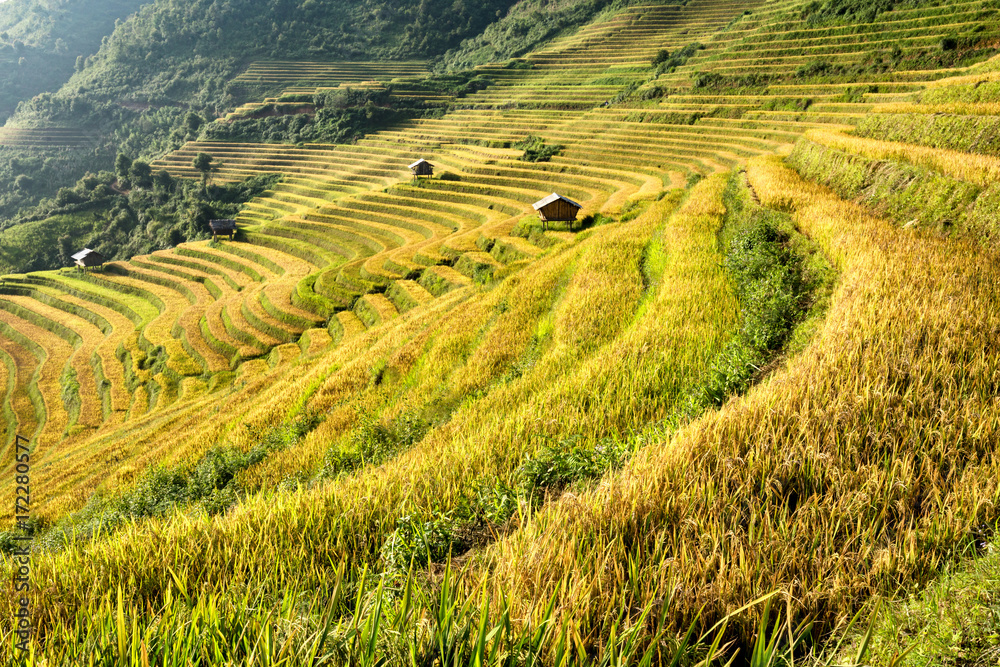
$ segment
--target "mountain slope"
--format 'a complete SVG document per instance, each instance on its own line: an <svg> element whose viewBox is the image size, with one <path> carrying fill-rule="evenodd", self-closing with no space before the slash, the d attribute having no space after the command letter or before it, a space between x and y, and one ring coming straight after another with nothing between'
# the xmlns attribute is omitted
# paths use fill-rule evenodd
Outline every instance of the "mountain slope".
<svg viewBox="0 0 1000 667"><path fill-rule="evenodd" d="M775 632L781 651L821 653L824 640L870 600L911 591L993 531L998 518L998 314L994 125L998 27L987 2L897 5L864 23L811 21L805 4L693 0L683 5L653 2L615 10L511 62L479 67L476 87L450 93L439 116L411 119L347 145L192 140L153 165L191 183L281 173L284 179L240 210L236 241L186 243L89 273L49 271L7 278L0 301L0 382L5 420L33 438L36 607L50 661L80 661L98 653L128 663L314 663L317 655L332 664L492 664L509 655L561 664L663 664L704 658L718 629L727 660ZM276 66L270 84L290 90L246 112L348 93L301 77L314 62ZM554 190L582 204L581 225L541 225L531 204ZM434 178L413 179L405 166L420 156L436 165ZM435 95L409 80L384 95ZM192 164L201 152L222 164L203 175ZM687 652L681 643L689 628L703 642ZM309 123L309 113L292 111L288 122Z"/></svg>
<svg viewBox="0 0 1000 667"><path fill-rule="evenodd" d="M54 92L71 76L79 58L83 59L99 50L103 38L114 30L117 21L125 19L145 3L141 0L101 0L97 2L84 2L77 0L63 0L44 2L36 0L9 0L0 6L0 123L13 113L18 103L46 91Z"/></svg>

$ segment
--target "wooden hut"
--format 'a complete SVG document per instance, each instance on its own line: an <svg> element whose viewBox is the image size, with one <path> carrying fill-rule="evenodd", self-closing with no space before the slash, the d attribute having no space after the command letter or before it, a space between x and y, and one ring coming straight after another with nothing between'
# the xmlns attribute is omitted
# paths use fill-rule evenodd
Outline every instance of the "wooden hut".
<svg viewBox="0 0 1000 667"><path fill-rule="evenodd" d="M578 213L582 206L574 201L567 198L556 193L553 194L535 203L533 207L538 213L543 223L543 228L547 228L547 222L560 221L570 222L571 229L572 224L577 218Z"/></svg>
<svg viewBox="0 0 1000 667"><path fill-rule="evenodd" d="M85 269L102 265L106 260L99 252L86 248L81 251L71 256L77 266Z"/></svg>
<svg viewBox="0 0 1000 667"><path fill-rule="evenodd" d="M433 176L433 165L422 158L417 161L409 165L409 168L415 177L422 176Z"/></svg>
<svg viewBox="0 0 1000 667"><path fill-rule="evenodd" d="M225 236L231 240L235 235L237 230L235 219L218 219L216 220L210 220L209 225L213 235L213 240L220 236Z"/></svg>

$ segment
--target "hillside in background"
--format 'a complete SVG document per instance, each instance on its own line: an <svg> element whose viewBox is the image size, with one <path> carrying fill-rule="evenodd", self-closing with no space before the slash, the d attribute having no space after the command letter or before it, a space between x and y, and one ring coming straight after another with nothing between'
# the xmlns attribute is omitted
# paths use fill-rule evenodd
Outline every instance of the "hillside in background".
<svg viewBox="0 0 1000 667"><path fill-rule="evenodd" d="M25 103L3 130L2 178L63 173L67 184L24 210L0 234L0 262L62 262L83 242L117 257L96 270L29 270L0 282L0 417L7 425L0 488L18 493L17 434L30 439L31 520L0 525L3 576L15 581L17 537L32 538L30 604L39 664L465 665L990 664L996 659L996 531L1000 517L1000 306L1000 21L995 0L894 2L718 0L488 4L271 3L249 21L266 38L240 52L225 30L249 4L157 1L123 24L63 90ZM576 221L541 221L533 204L555 192L581 205ZM236 238L208 240L204 224L216 216L236 219ZM420 157L434 164L434 175L415 178L407 167ZM17 637L3 626L0 653L15 656ZM13 618L18 602L0 597L0 614Z"/></svg>
<svg viewBox="0 0 1000 667"><path fill-rule="evenodd" d="M55 199L59 188L72 186L88 172L112 171L117 154L147 161L196 136L201 124L272 90L254 80L233 81L253 59L302 58L365 60L375 58L422 60L441 54L505 14L512 0L462 0L449 4L422 2L313 2L229 0L225 2L186 0L153 2L126 20L124 8L139 9L140 3L29 2L18 0L5 5L0 15L0 32L8 36L0 46L0 61L11 59L0 80L10 90L2 99L16 112L0 130L0 163L18 162L17 170L0 165L0 228L38 220L60 206ZM13 264L13 270L37 269L42 258L33 254ZM172 228L186 240L201 237L179 223ZM136 241L133 246L146 251L169 245ZM105 238L105 252L113 244Z"/></svg>
<svg viewBox="0 0 1000 667"><path fill-rule="evenodd" d="M18 103L46 91L55 91L65 83L86 57L97 52L104 37L112 32L118 20L124 20L144 4L141 0L100 0L96 2L82 2L78 0L9 0L0 5L0 123L14 112Z"/></svg>

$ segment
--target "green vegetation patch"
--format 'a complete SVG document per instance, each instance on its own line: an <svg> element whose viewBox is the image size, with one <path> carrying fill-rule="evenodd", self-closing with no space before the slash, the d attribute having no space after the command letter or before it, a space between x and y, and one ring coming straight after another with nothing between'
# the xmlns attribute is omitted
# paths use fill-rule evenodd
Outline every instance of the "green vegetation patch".
<svg viewBox="0 0 1000 667"><path fill-rule="evenodd" d="M926 227L946 232L955 231L992 237L1000 228L997 213L981 205L995 200L994 185L985 194L976 186L915 165L887 160L876 160L828 148L801 138L787 160L803 177L830 187L843 199L855 199L884 213L904 225Z"/></svg>
<svg viewBox="0 0 1000 667"><path fill-rule="evenodd" d="M856 135L880 140L916 144L937 148L991 155L1000 155L1000 118L993 116L974 116L943 114L867 114L854 130Z"/></svg>
<svg viewBox="0 0 1000 667"><path fill-rule="evenodd" d="M705 47L699 42L693 42L672 53L666 49L660 49L650 62L654 69L656 74L668 74L673 72L679 67L687 63L688 59L695 55L700 50Z"/></svg>
<svg viewBox="0 0 1000 667"><path fill-rule="evenodd" d="M815 245L797 230L788 214L762 207L754 201L750 190L742 184L738 173L731 177L723 198L727 211L719 239L725 266L732 280L740 306L742 323L738 335L716 356L702 385L689 392L682 412L693 417L708 407L721 405L728 397L743 393L772 366L773 362L787 347L798 327L824 310L835 278L833 269Z"/></svg>
<svg viewBox="0 0 1000 667"><path fill-rule="evenodd" d="M473 547L491 541L499 532L507 528L515 515L532 513L568 488L589 483L610 471L621 468L631 455L636 442L605 439L595 444L580 444L580 437L571 437L544 445L534 453L527 456L508 480L493 478L477 482L455 507L449 510L435 509L428 512L416 512L397 518L396 529L387 538L380 552L383 565L388 572L405 573L412 566L422 567L430 563L444 563L450 556L458 556Z"/></svg>
<svg viewBox="0 0 1000 667"><path fill-rule="evenodd" d="M929 88L920 93L918 97L920 103L927 104L968 103L972 104L981 103L993 103L1000 102L1000 81L989 81L984 79L973 83L943 86Z"/></svg>
<svg viewBox="0 0 1000 667"><path fill-rule="evenodd" d="M926 4L926 0L817 0L805 6L802 10L802 17L810 24L835 23L873 23L881 13L897 9L916 8Z"/></svg>
<svg viewBox="0 0 1000 667"><path fill-rule="evenodd" d="M525 152L518 159L522 161L533 162L548 162L553 156L557 155L563 150L564 146L559 144L547 145L544 139L535 135L528 135L524 140L517 142L511 144L511 147Z"/></svg>

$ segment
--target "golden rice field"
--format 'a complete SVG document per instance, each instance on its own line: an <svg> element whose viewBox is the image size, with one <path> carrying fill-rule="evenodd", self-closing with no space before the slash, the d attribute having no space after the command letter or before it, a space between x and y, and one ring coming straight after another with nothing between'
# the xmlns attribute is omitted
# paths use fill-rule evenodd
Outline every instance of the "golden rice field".
<svg viewBox="0 0 1000 667"><path fill-rule="evenodd" d="M32 560L33 653L28 664L152 665L582 665L839 664L832 648L855 618L869 619L876 601L903 598L985 548L1000 517L1000 351L1000 214L993 124L997 59L926 65L943 39L968 30L992 40L991 0L899 6L867 24L814 25L804 18L804 2L693 0L682 5L650 2L611 12L517 60L478 68L493 84L447 103L444 115L409 120L348 145L191 142L153 164L180 178L199 178L192 157L205 151L221 163L219 181L277 172L283 180L239 213L237 241L187 243L91 272L64 270L5 277L0 288L0 414L7 425L1 487L14 495L15 432L31 439L32 513L40 519ZM428 76L427 63L280 63L256 63L237 79L301 91ZM762 265L749 293L738 263L766 237L813 292L789 305L799 316L765 358L745 357L756 315L784 299L773 265ZM584 226L540 226L531 203L555 191L580 203ZM526 162L516 144L531 135L561 148L548 161ZM700 44L666 72L650 66L661 49L676 52ZM422 156L436 166L432 178L412 179L406 165ZM11 661L17 637L3 626L0 652ZM3 575L11 582L17 569L3 540ZM10 618L17 602L0 597L0 613ZM898 653L871 664L911 665Z"/></svg>

